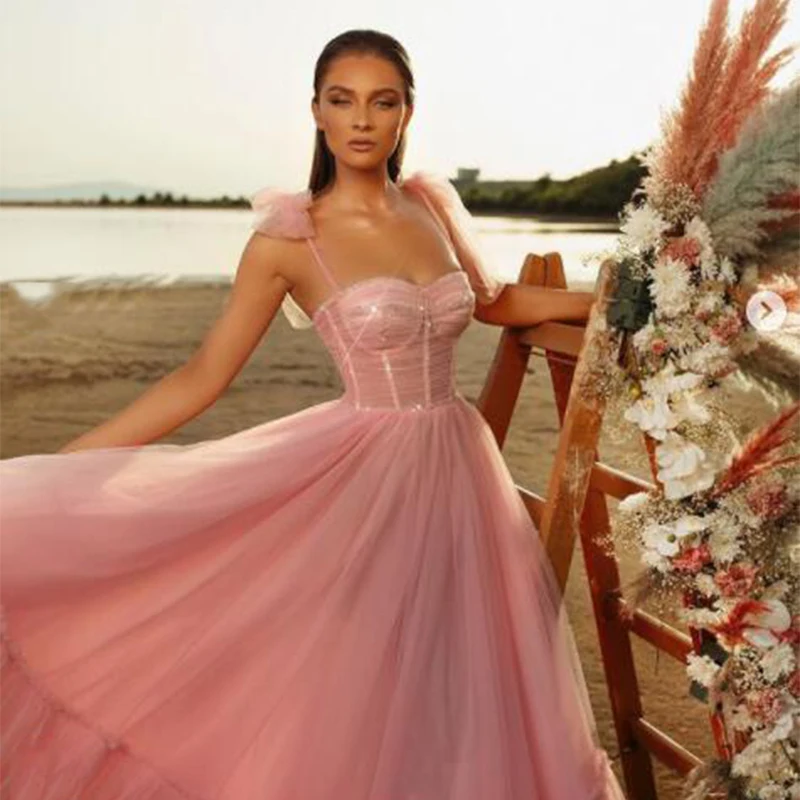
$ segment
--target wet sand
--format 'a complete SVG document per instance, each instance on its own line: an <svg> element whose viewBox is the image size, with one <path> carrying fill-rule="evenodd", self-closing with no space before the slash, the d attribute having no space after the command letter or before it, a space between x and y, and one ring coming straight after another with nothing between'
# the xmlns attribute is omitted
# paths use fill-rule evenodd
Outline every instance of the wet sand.
<svg viewBox="0 0 800 800"><path fill-rule="evenodd" d="M0 287L0 456L6 458L24 454L52 452L122 408L154 382L189 358L222 308L229 290L225 284L194 284L163 288L126 286L66 293L41 306L24 303L8 285ZM279 312L264 339L237 378L213 406L162 441L181 444L224 436L338 396L342 388L334 365L314 330L294 331ZM558 424L547 367L541 358L533 357L503 453L516 481L543 494L557 443ZM705 707L687 695L688 685L683 666L644 643L634 643L646 717L699 755L711 754L713 748ZM576 552L568 583L566 600L596 715L601 741L617 765L617 748L581 553ZM477 398L501 330L474 321L460 340L457 353L457 380L462 393L470 400ZM645 455L634 436L620 436L618 421L609 420L599 448L603 461L648 479ZM760 392L728 388L725 404L744 426L757 424L771 416L770 405ZM678 800L680 780L656 764L660 800ZM632 578L637 570L635 555L625 553L620 559L624 579Z"/></svg>

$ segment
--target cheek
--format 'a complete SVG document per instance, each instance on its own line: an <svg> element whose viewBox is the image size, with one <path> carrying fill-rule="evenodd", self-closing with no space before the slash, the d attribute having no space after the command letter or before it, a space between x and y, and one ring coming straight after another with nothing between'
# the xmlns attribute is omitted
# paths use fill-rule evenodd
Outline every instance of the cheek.
<svg viewBox="0 0 800 800"><path fill-rule="evenodd" d="M349 135L350 127L349 119L347 114L334 109L333 111L326 114L323 121L326 135L329 139L336 141L344 139L346 141Z"/></svg>

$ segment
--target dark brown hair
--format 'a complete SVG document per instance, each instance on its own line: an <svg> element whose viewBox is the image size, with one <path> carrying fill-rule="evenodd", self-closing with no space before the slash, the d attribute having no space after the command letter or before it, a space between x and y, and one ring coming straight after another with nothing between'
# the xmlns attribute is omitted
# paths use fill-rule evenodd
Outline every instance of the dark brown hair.
<svg viewBox="0 0 800 800"><path fill-rule="evenodd" d="M402 45L390 35L372 29L353 29L341 33L326 44L316 63L313 84L315 101L319 102L319 93L327 71L334 60L340 56L354 54L369 54L384 58L394 64L403 79L405 86L405 100L408 105L413 107L414 99L414 80L408 54ZM314 152L308 187L315 195L333 181L335 174L335 159L326 142L324 131L317 129ZM387 167L390 179L396 182L401 170L406 141L404 132L389 159Z"/></svg>

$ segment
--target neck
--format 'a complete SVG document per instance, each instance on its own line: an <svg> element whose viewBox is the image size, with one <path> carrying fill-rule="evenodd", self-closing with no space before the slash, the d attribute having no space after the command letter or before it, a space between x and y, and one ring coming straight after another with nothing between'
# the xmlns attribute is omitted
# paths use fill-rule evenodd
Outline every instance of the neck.
<svg viewBox="0 0 800 800"><path fill-rule="evenodd" d="M373 211L387 210L393 207L397 199L400 189L388 176L385 167L371 171L337 167L336 177L331 191L337 195L337 203L340 207L354 210Z"/></svg>

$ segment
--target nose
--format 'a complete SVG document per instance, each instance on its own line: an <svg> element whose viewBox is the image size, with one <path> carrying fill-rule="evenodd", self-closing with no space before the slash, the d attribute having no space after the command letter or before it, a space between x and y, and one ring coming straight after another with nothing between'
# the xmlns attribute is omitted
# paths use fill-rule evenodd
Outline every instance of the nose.
<svg viewBox="0 0 800 800"><path fill-rule="evenodd" d="M353 126L359 130L368 129L371 125L368 106L357 105L355 107Z"/></svg>

